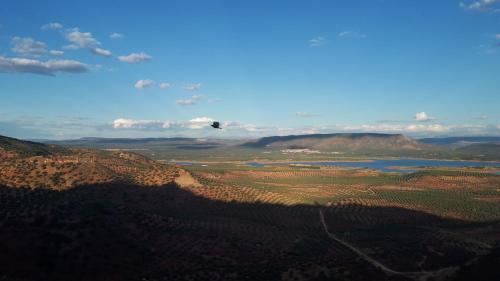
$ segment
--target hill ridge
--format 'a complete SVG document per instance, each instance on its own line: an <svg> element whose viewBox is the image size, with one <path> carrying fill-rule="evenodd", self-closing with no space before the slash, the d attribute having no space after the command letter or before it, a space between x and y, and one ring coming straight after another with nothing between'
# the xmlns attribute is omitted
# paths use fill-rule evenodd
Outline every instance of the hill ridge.
<svg viewBox="0 0 500 281"><path fill-rule="evenodd" d="M254 141L244 143L242 146L246 147L261 148L265 147L288 148L303 148L323 150L340 149L354 150L371 149L411 150L422 149L427 146L415 140L401 134L367 133L334 133L332 134L320 134L298 135L264 137Z"/></svg>

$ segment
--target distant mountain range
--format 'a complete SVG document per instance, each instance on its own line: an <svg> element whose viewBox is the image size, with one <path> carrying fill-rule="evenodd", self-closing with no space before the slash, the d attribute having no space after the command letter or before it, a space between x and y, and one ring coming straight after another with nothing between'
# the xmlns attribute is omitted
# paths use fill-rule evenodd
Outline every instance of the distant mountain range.
<svg viewBox="0 0 500 281"><path fill-rule="evenodd" d="M75 147L93 147L104 148L117 147L115 148L124 147L153 146L169 145L167 146L185 146L192 147L196 146L201 147L205 146L210 148L224 144L241 143L243 140L217 139L193 138L178 137L166 138L105 138L90 137L86 138L83 138L71 140L62 140L58 141L52 140L39 140L44 143L61 145Z"/></svg>
<svg viewBox="0 0 500 281"><path fill-rule="evenodd" d="M98 138L94 137L60 141L44 140L43 142L50 145L44 146L31 142L25 142L32 144L28 153L43 154L49 149L62 149L66 147L133 150L157 159L182 159L186 157L200 159L215 157L220 157L221 153L227 155L234 154L236 158L243 153L258 153L248 151L248 149L280 150L287 149L304 149L317 150L321 152L340 152L353 156L386 157L408 157L454 159L500 160L499 148L500 144L500 137L489 136L429 138L415 139L399 134L363 133L335 133L333 134L319 134L276 136L272 136L255 139L214 139L175 137L171 138Z"/></svg>
<svg viewBox="0 0 500 281"><path fill-rule="evenodd" d="M450 146L464 146L472 144L487 143L500 143L500 137L488 136L474 136L472 137L451 137L431 138L427 138L419 139L420 142L427 144L437 145Z"/></svg>
<svg viewBox="0 0 500 281"><path fill-rule="evenodd" d="M400 134L357 133L351 134L339 133L337 134L321 134L299 135L281 136L265 137L257 140L244 143L242 146L256 148L269 148L292 149L296 148L301 149L305 148L325 151L326 150L330 151L334 150L343 151L347 150L351 151L370 150L420 150L429 148L429 146L418 141Z"/></svg>

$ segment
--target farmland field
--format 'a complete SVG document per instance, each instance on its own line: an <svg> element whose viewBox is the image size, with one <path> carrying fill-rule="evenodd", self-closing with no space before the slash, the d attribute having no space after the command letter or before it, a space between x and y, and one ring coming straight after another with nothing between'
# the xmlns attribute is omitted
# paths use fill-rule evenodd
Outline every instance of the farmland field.
<svg viewBox="0 0 500 281"><path fill-rule="evenodd" d="M350 204L357 204L369 206L393 205L411 209L417 209L424 210L437 215L473 221L489 221L500 220L500 176L486 172L466 168L442 169L428 169L412 173L386 173L365 169L348 169L337 167L312 166L308 167L280 166L250 167L246 165L216 164L214 165L193 165L185 166L199 181L209 188L221 186L234 188L236 193L255 192L264 193L271 197L276 197L290 204L315 204L331 206Z"/></svg>
<svg viewBox="0 0 500 281"><path fill-rule="evenodd" d="M279 165L275 166L254 166L227 163L223 164L195 164L184 166L201 185L196 187L188 188L193 194L213 200L231 203L238 202L266 205L281 205L290 207L291 215L307 227L317 228L313 213L319 211L324 223L324 231L340 244L346 243L347 247L331 248L334 253L352 247L351 254L359 250L359 256L375 267L380 263L384 272L392 278L427 280L443 278L454 279L455 275L466 276L463 266L498 251L500 224L500 177L483 168L427 168L411 173L385 173L368 169L353 169L341 167ZM289 225L281 224L288 219L282 218L271 223L288 229ZM308 241L323 244L329 242L309 236ZM260 213L257 221L271 221Z"/></svg>
<svg viewBox="0 0 500 281"><path fill-rule="evenodd" d="M33 150L16 155L17 150L4 151L0 181L0 280L140 280L145 281L174 280L368 280L433 280L491 280L498 272L498 267L490 265L500 260L500 179L497 162L442 162L450 166L432 166L428 160L383 161L391 166L390 172L368 168L378 163L379 159L359 158L335 165L320 162L298 163L301 159L283 159L247 162L249 156L226 152L227 159L215 162L213 158L179 161L155 161L133 152L113 149L103 150L69 148L61 151L59 147L40 146L45 155ZM5 140L15 148L33 144L11 139ZM404 161L423 164L416 166L401 165ZM461 168L458 164L473 165Z"/></svg>

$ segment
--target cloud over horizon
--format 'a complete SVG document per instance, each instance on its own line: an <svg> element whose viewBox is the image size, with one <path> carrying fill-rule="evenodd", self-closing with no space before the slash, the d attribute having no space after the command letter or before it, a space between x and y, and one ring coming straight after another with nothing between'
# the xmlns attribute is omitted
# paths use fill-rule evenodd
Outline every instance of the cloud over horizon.
<svg viewBox="0 0 500 281"><path fill-rule="evenodd" d="M181 120L168 119L164 120L152 119L136 119L123 117L117 118L108 123L97 122L87 118L83 119L79 117L62 117L57 120L50 121L45 118L27 116L21 119L8 119L0 120L0 130L4 129L12 131L10 136L26 138L65 139L91 136L132 138L139 137L169 137L173 136L196 137L205 137L214 136L227 138L250 137L259 137L281 135L341 133L377 133L400 134L416 138L425 137L466 136L500 136L500 124L478 125L410 124L365 124L359 125L337 124L310 126L301 126L292 128L269 125L261 125L236 121L220 120L223 130L214 131L210 126L215 118L204 116Z"/></svg>
<svg viewBox="0 0 500 281"><path fill-rule="evenodd" d="M153 129L163 129L170 128L171 124L170 121L147 120L137 120L122 118L117 118L119 119L115 119L112 123L112 127L116 129L148 129L146 130Z"/></svg>
<svg viewBox="0 0 500 281"><path fill-rule="evenodd" d="M428 116L426 112L420 112L416 113L414 118L416 119L414 120L421 122L425 122L430 121L435 119L435 118Z"/></svg>
<svg viewBox="0 0 500 281"><path fill-rule="evenodd" d="M188 129L197 130L209 127L213 123L214 119L207 117L197 117L184 122L178 121L166 120L162 121L158 120L137 120L124 118L120 118L113 120L112 125L113 129L125 129L148 130L156 130L161 131L169 129L179 129L183 128Z"/></svg>
<svg viewBox="0 0 500 281"><path fill-rule="evenodd" d="M365 124L357 125L337 124L318 126L308 126L291 128L268 125L264 126L234 121L226 121L220 120L222 125L223 131L233 136L253 136L258 137L280 135L303 134L351 133L374 133L403 134L412 137L458 136L500 135L500 124L494 125L445 125L436 123L434 124ZM118 118L113 121L113 128L142 131L182 133L186 136L190 135L190 130L210 129L210 124L216 119L209 117L197 117L186 121L164 120L138 120L123 118Z"/></svg>

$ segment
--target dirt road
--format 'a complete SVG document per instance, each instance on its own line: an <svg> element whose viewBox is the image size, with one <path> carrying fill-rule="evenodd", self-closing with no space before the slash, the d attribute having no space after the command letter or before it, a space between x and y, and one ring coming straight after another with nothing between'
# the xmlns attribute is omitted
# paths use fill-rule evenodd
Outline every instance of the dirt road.
<svg viewBox="0 0 500 281"><path fill-rule="evenodd" d="M446 277L455 273L458 268L456 267L448 267L444 268L434 271L428 271L406 272L397 271L390 268L366 254L359 249L347 242L339 238L330 232L329 231L324 216L323 211L319 209L320 220L327 235L332 239L346 247L374 266L378 268L388 275L398 275L406 277L410 279L418 281L422 281L429 280L429 278L434 278L431 280L442 280Z"/></svg>

